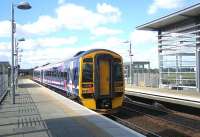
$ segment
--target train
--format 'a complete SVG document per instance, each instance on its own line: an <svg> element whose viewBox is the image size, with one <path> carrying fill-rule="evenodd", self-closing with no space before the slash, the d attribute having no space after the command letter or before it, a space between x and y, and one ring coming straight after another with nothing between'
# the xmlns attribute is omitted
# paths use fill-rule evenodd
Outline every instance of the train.
<svg viewBox="0 0 200 137"><path fill-rule="evenodd" d="M122 57L118 54L112 51L104 49L93 49L86 51L81 51L76 54L71 58L61 62L53 64L49 64L38 67L33 70L33 80L40 83L59 89L67 96L79 101L82 105L90 109L97 111L103 112L115 110L118 110L122 105L125 88L124 84L123 63Z"/></svg>

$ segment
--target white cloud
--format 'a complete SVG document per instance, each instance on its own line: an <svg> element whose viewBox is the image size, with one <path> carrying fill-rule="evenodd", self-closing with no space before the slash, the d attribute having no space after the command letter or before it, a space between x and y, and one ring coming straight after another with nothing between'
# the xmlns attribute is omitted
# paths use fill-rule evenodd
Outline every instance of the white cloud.
<svg viewBox="0 0 200 137"><path fill-rule="evenodd" d="M58 0L58 4L60 5L65 3L65 0Z"/></svg>
<svg viewBox="0 0 200 137"><path fill-rule="evenodd" d="M149 44L147 43L151 44L149 43L155 43L156 45L157 41L157 34L156 32L148 31L138 30L134 30L131 34L131 41L132 41L134 45L138 45L139 46L141 44L145 44L143 43Z"/></svg>
<svg viewBox="0 0 200 137"><path fill-rule="evenodd" d="M150 14L154 14L155 13L160 9L172 9L177 8L181 6L182 6L184 0L154 0L152 4L150 6L148 10L149 15Z"/></svg>
<svg viewBox="0 0 200 137"><path fill-rule="evenodd" d="M120 15L117 14L119 13L113 12L111 13L113 14L103 14L96 12L94 12L82 6L77 5L73 4L67 4L60 6L56 11L58 17L58 21L66 27L66 28L71 29L89 29L94 28L102 24L112 23L116 23L120 19Z"/></svg>
<svg viewBox="0 0 200 137"><path fill-rule="evenodd" d="M122 40L118 38L114 37L109 37L105 40L101 41L96 41L89 46L86 47L86 49L99 48L100 48L106 49L113 50L120 48L120 46L122 43L121 42Z"/></svg>
<svg viewBox="0 0 200 137"><path fill-rule="evenodd" d="M123 43L124 40L116 37L108 37L107 39L100 41L95 41L95 42L90 44L89 46L84 46L86 47L82 48L82 50L97 49L107 49L115 52L122 56L124 61L129 61L128 51L129 47L129 46Z"/></svg>
<svg viewBox="0 0 200 137"><path fill-rule="evenodd" d="M28 50L25 52L23 52L22 63L22 67L25 68L29 68L37 66L39 66L43 65L47 63L56 63L70 58L74 55L79 51L83 50L83 48L76 48L68 46L66 46L61 48L53 47L47 48L43 47L42 51L41 49L32 50Z"/></svg>
<svg viewBox="0 0 200 137"><path fill-rule="evenodd" d="M8 61L12 58L10 58L11 54L11 43L9 42L0 42L0 61Z"/></svg>
<svg viewBox="0 0 200 137"><path fill-rule="evenodd" d="M67 48L67 46L75 44L78 40L78 38L74 36L70 36L72 37L46 37L34 39L28 39L24 42L21 44L25 45L21 48L28 49L32 50L30 49L43 48L58 48L62 46L66 46ZM43 50L42 52L44 52Z"/></svg>
<svg viewBox="0 0 200 137"><path fill-rule="evenodd" d="M42 15L34 22L26 24L17 24L17 35L26 36L26 41L19 44L20 48L24 50L22 59L22 63L24 68L30 68L35 66L44 64L47 62L56 62L72 56L77 52L81 50L85 50L93 48L104 48L116 51L123 51L124 47L120 45L121 40L115 37L110 37L123 33L123 31L118 29L113 29L102 27L107 25L113 24L119 22L121 17L121 13L118 8L117 8L105 3L101 4L97 4L96 10L91 10L83 6L72 4L63 4L60 0L60 4L61 3L55 12L55 16ZM90 32L95 36L100 36L104 35L109 37L105 40L97 41L86 46L78 48L73 46L78 42L78 38L73 36L69 37L54 37L42 36L53 33L58 32L62 29L74 30L86 30ZM0 37L10 37L10 21L0 21ZM5 58L10 58L10 43L5 43L1 42L0 45L0 57ZM28 39L33 36L35 39ZM39 38L35 37L38 36Z"/></svg>
<svg viewBox="0 0 200 137"><path fill-rule="evenodd" d="M0 42L0 51L10 50L11 48L11 44L7 42Z"/></svg>
<svg viewBox="0 0 200 137"><path fill-rule="evenodd" d="M133 61L150 61L151 68L157 68L158 66L158 59L157 44L155 43L151 43L154 42L150 39L143 39L145 40L140 42L138 41L137 43L133 43L132 49L133 57ZM123 43L125 40L117 38L118 37L107 37L109 38L104 41L97 41L86 47L82 48L82 50L86 50L90 49L99 48L107 49L113 51L117 53L123 57L124 62L130 62L129 51L129 44ZM143 45L140 45L141 44Z"/></svg>
<svg viewBox="0 0 200 137"><path fill-rule="evenodd" d="M120 10L118 8L114 7L111 5L105 3L101 4L98 3L97 6L97 12L103 14L116 14L118 16L122 15L121 14Z"/></svg>
<svg viewBox="0 0 200 137"><path fill-rule="evenodd" d="M132 47L133 55L134 55L133 60L138 61L150 61L151 65L153 68L157 68L158 66L158 60L157 43L157 34L156 32L146 31L139 30L135 30L131 33L130 38L132 43Z"/></svg>
<svg viewBox="0 0 200 137"><path fill-rule="evenodd" d="M122 33L123 33L123 31L118 29L112 29L104 27L98 27L93 29L92 28L91 32L95 37L98 36L107 36L118 35Z"/></svg>
<svg viewBox="0 0 200 137"><path fill-rule="evenodd" d="M11 34L11 22L6 20L4 21L0 21L0 37L9 37Z"/></svg>
<svg viewBox="0 0 200 137"><path fill-rule="evenodd" d="M73 37L63 38L55 38L57 37L43 38L37 39L37 42L42 46L54 47L61 46L66 46L75 44L78 40L77 38L72 36Z"/></svg>
<svg viewBox="0 0 200 137"><path fill-rule="evenodd" d="M19 48L22 49L23 49L22 55L22 63L24 68L30 68L35 66L39 64L40 65L44 64L47 62L57 62L63 60L63 59L68 57L76 52L76 48L74 48L70 45L74 45L78 40L78 38L73 36L69 37L48 37L33 39L26 39L26 41L22 42L19 43ZM1 61L5 61L10 60L11 48L11 44L10 43L2 42L0 44L0 59Z"/></svg>
<svg viewBox="0 0 200 137"><path fill-rule="evenodd" d="M8 63L10 59L8 54L6 52L6 54L1 52L0 50L0 61L8 61Z"/></svg>
<svg viewBox="0 0 200 137"><path fill-rule="evenodd" d="M105 3L97 5L97 11L93 11L86 8L86 7L70 3L68 4L63 4L58 7L55 11L55 17L50 16L46 15L42 15L34 22L26 24L17 24L17 34L20 35L45 35L59 31L60 29L79 30L90 30L100 26L101 25L105 25L109 23L116 23L120 21L121 13L118 9L112 6ZM6 21L0 21L0 37L9 37L10 33L10 21L4 20Z"/></svg>
<svg viewBox="0 0 200 137"><path fill-rule="evenodd" d="M42 46L42 50L37 48L36 50L28 50L24 52L23 53L22 62L25 66L22 67L28 67L26 66L32 67L39 66L44 64L48 62L52 63L59 62L61 61L69 58L76 54L76 53L80 51L92 49L96 48L100 48L107 49L117 52L122 55L121 52L125 49L127 49L123 47L125 46L121 44L121 40L112 36L104 41L97 41L88 45L77 48L77 47L75 48L71 46L66 46L61 48L53 47L55 46L51 47ZM122 50L119 50L120 49Z"/></svg>
<svg viewBox="0 0 200 137"><path fill-rule="evenodd" d="M107 17L107 19L110 19L110 21L115 22L119 22L120 21L121 13L121 12L118 8L111 5L105 3L101 4L98 3L97 6L97 12Z"/></svg>
<svg viewBox="0 0 200 137"><path fill-rule="evenodd" d="M128 55L129 45L121 42L125 41L121 39L116 37L108 37L107 39L98 41L94 41L93 43L86 45L81 46L83 47L74 47L70 46L56 47L66 42L64 40L62 43L62 38L59 38L61 42L55 46L55 44L50 45L52 44L50 43L56 43L57 39L53 40L55 38L49 38L52 39L49 43L48 38L47 38L32 40L32 42L29 39L29 42L32 43L32 46L30 49L24 50L22 60L23 67L27 68L27 66L29 67L33 67L42 65L48 62L53 63L58 62L71 57L76 53L79 51L87 50L91 49L100 48L111 50L121 55L126 62L130 60ZM142 37L140 40L135 43L133 41L133 48L132 48L134 56L133 55L133 60L136 61L150 61L153 68L156 68L158 65L157 46L155 42L154 44L156 45L151 45L153 44L151 38L142 40ZM24 48L29 43L25 44L25 41L22 46ZM26 47L29 48L30 44ZM75 38L70 38L73 39L77 39Z"/></svg>
<svg viewBox="0 0 200 137"><path fill-rule="evenodd" d="M103 16L96 14L89 10L84 7L73 4L67 4L60 7L56 10L58 17L58 19L66 28L71 29L80 29L89 28L97 26L100 21L100 19L101 21Z"/></svg>
<svg viewBox="0 0 200 137"><path fill-rule="evenodd" d="M49 16L40 16L36 22L28 24L22 25L17 25L17 28L19 32L17 33L33 34L37 34L41 35L46 34L57 31L60 27L59 23L56 19Z"/></svg>
<svg viewBox="0 0 200 137"><path fill-rule="evenodd" d="M98 41L94 41L93 43L86 45L81 46L83 47L76 47L69 46L59 47L59 45L62 45L66 41L62 38L57 38L59 39L52 38L48 38L36 39L31 41L29 40L30 44L23 44L24 49L26 45L30 45L27 48L32 45L31 49L23 53L23 58L22 56L23 64L27 65L30 61L32 66L33 67L38 65L42 65L48 62L52 63L61 61L68 58L72 57L73 55L79 51L100 48L111 50L121 55L126 62L130 60L129 56L128 55L129 45L121 42L125 41L125 40L115 37L108 37L107 39ZM132 43L133 45L132 50L134 55L133 58L134 61L149 61L151 62L151 66L154 68L158 67L158 60L156 33L152 33L147 31L133 31L133 33L131 33ZM67 39L72 39L71 41L77 41L73 39L78 39L72 37ZM48 39L52 39L52 41L48 41ZM61 44L56 44L57 42ZM56 43L54 44L50 45L52 44L50 43Z"/></svg>
<svg viewBox="0 0 200 137"><path fill-rule="evenodd" d="M32 35L34 34L39 35L43 35L48 34L54 32L55 32L61 27L59 23L56 19L49 16L40 16L36 22L31 23L22 25L20 24L16 24L17 28L16 26L17 35ZM11 22L6 20L2 21L0 21L0 37L10 37L11 35Z"/></svg>
<svg viewBox="0 0 200 137"><path fill-rule="evenodd" d="M144 48L133 47L133 61L149 61L150 63L151 68L158 68L158 54L157 45L148 45L148 42L147 44L142 47ZM146 49L145 51L145 46L150 46L150 48L146 48Z"/></svg>

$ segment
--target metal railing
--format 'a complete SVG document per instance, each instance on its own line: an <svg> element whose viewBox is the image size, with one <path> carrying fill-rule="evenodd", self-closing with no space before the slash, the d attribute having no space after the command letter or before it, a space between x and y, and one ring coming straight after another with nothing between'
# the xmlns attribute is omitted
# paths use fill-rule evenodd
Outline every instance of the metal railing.
<svg viewBox="0 0 200 137"><path fill-rule="evenodd" d="M129 77L125 78L125 84L126 84L138 87L147 87L158 88L159 86L159 73L152 73L154 72L147 73L141 72L143 73L136 72L132 74L132 82L131 82Z"/></svg>
<svg viewBox="0 0 200 137"><path fill-rule="evenodd" d="M0 75L0 105L3 100L6 94L8 93L10 85L9 75L1 72Z"/></svg>

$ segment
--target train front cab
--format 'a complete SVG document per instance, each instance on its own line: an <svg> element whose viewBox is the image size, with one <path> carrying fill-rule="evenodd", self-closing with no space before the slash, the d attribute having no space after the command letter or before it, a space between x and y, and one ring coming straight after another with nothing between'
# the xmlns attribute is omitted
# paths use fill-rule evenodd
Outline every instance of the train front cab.
<svg viewBox="0 0 200 137"><path fill-rule="evenodd" d="M114 53L106 51L96 51L98 52L91 53L84 56L82 58L80 62L81 70L81 76L79 81L80 89L79 95L84 106L99 111L115 109L119 108L122 104L123 99L124 87L123 75L122 66L122 60L120 56Z"/></svg>

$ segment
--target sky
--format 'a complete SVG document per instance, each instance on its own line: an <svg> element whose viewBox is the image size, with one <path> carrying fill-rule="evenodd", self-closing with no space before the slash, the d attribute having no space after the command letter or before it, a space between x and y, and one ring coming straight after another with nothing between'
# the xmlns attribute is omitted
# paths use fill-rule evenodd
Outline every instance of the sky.
<svg viewBox="0 0 200 137"><path fill-rule="evenodd" d="M136 27L153 20L190 6L198 3L198 0L120 0L41 0L28 0L32 7L30 10L22 10L15 8L15 13L16 31L15 35L16 39L25 38L25 42L19 42L19 48L24 51L20 53L21 59L20 66L25 69L32 68L36 66L40 66L47 63L53 63L62 61L71 57L75 54L80 51L97 48L109 49L118 53L123 57L124 62L128 62L130 60L129 55L129 43L124 43L126 40L131 41L132 45L133 61L150 61L151 68L158 68L157 37L157 32L143 31L136 30ZM21 2L20 0L1 0L0 9L0 61L11 61L11 3L17 4Z"/></svg>

